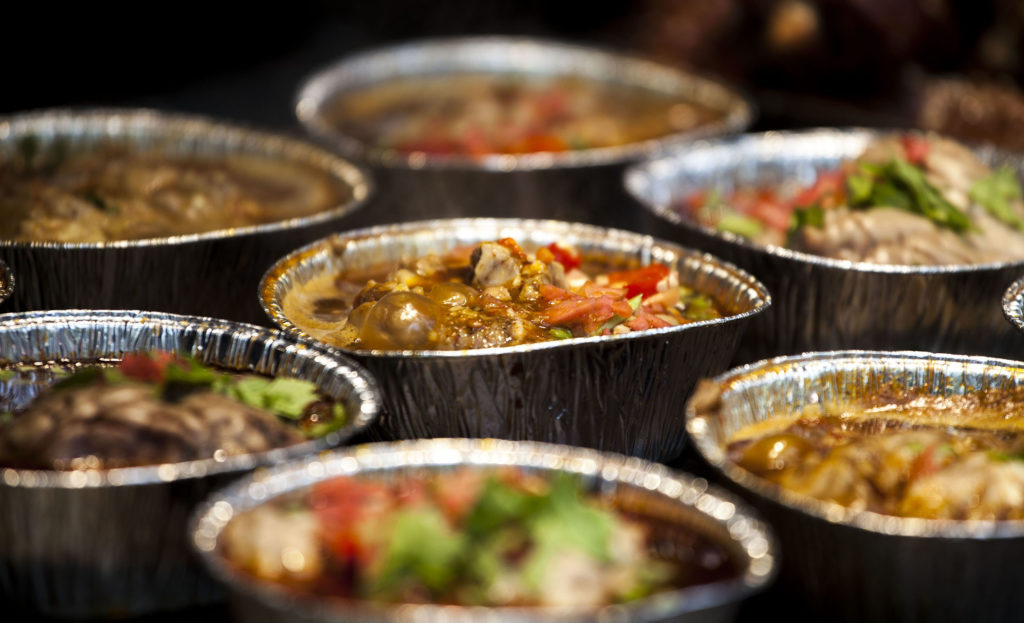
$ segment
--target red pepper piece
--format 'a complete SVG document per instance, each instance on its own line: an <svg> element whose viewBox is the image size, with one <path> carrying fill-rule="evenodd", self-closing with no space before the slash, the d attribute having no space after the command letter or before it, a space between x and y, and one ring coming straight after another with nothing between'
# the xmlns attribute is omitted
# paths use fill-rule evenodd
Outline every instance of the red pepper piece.
<svg viewBox="0 0 1024 623"><path fill-rule="evenodd" d="M626 289L626 298L630 299L638 295L646 297L657 293L657 283L670 274L669 268L663 264L655 263L642 268L610 273L607 276L611 285L624 284Z"/></svg>
<svg viewBox="0 0 1024 623"><path fill-rule="evenodd" d="M912 164L918 165L922 164L927 157L930 147L926 138L908 134L900 137L900 142L906 154L906 160Z"/></svg>
<svg viewBox="0 0 1024 623"><path fill-rule="evenodd" d="M567 271L580 266L582 259L579 254L559 246L555 243L550 243L546 248L553 254L555 258Z"/></svg>
<svg viewBox="0 0 1024 623"><path fill-rule="evenodd" d="M124 356L118 367L122 374L129 378L143 381L158 382L163 379L167 365L176 360L176 356L167 352L159 351L151 354L143 353L129 353Z"/></svg>

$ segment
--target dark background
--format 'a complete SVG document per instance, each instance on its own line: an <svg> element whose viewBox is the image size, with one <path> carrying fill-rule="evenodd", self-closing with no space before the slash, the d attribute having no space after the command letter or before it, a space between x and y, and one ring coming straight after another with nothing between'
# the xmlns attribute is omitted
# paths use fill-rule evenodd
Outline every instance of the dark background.
<svg viewBox="0 0 1024 623"><path fill-rule="evenodd" d="M35 4L4 8L5 36L0 39L0 57L6 59L0 85L0 113L50 107L139 106L203 114L277 130L299 132L292 116L292 97L305 75L349 53L402 40L460 34L526 34L596 44L658 59L725 79L750 93L761 112L754 129L832 125L918 126L947 131L968 139L991 140L1024 149L1024 132L1007 132L1024 128L1024 3L1019 0L723 0L554 1L528 0L505 2L379 0L345 3L303 0L265 5L186 1L161 4Z"/></svg>

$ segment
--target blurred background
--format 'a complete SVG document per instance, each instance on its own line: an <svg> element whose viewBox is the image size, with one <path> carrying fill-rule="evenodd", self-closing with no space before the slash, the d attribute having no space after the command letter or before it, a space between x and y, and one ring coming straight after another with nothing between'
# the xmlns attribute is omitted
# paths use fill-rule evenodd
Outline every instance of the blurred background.
<svg viewBox="0 0 1024 623"><path fill-rule="evenodd" d="M56 106L141 106L200 113L285 131L298 131L290 109L298 82L318 68L346 54L402 40L460 34L525 34L595 44L665 61L729 81L751 95L760 110L755 129L840 125L911 126L943 131L967 140L991 142L1024 150L1024 44L1024 3L1020 0L595 0L590 2L527 0L508 2L378 0L367 2L289 1L268 9L187 0L156 6L78 3L58 8L37 2L4 8L9 32L0 43L6 63L0 113Z"/></svg>

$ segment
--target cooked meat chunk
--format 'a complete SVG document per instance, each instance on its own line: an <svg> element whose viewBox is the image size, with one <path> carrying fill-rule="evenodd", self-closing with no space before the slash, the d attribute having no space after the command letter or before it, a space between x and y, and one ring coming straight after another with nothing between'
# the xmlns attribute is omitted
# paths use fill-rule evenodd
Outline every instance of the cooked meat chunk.
<svg viewBox="0 0 1024 623"><path fill-rule="evenodd" d="M233 455L263 451L299 442L304 439L297 429L283 424L273 415L219 394L206 391L189 394L177 403L165 403L158 398L150 385L135 384L113 387L100 385L50 393L41 397L27 410L0 428L0 465L29 469L66 469L80 467L118 467L176 462L210 458L216 454Z"/></svg>
<svg viewBox="0 0 1024 623"><path fill-rule="evenodd" d="M519 286L521 282L520 269L520 262L506 246L486 241L475 248L471 256L471 265L473 269L473 286L480 288L495 286L510 288Z"/></svg>

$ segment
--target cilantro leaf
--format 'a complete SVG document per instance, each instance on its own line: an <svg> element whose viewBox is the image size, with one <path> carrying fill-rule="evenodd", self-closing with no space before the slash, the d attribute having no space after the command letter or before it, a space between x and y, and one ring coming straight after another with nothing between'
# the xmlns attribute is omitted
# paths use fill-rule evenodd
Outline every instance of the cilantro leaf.
<svg viewBox="0 0 1024 623"><path fill-rule="evenodd" d="M1024 218L1010 205L1013 200L1022 198L1021 183L1013 169L1005 165L986 177L974 183L969 190L970 199L981 206L993 216L1008 225L1020 231L1024 231Z"/></svg>
<svg viewBox="0 0 1024 623"><path fill-rule="evenodd" d="M466 537L455 532L436 508L422 507L399 511L393 519L394 523L379 571L372 577L368 578L372 587L371 594L397 596L408 581L418 581L436 594L442 594L457 576L459 559L463 554Z"/></svg>
<svg viewBox="0 0 1024 623"><path fill-rule="evenodd" d="M754 218L743 215L733 211L725 211L717 222L716 227L719 231L728 232L748 238L752 238L763 232L765 227L761 222Z"/></svg>
<svg viewBox="0 0 1024 623"><path fill-rule="evenodd" d="M789 231L793 232L808 226L820 228L824 226L824 209L819 205L816 204L808 206L798 206L792 213Z"/></svg>

